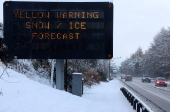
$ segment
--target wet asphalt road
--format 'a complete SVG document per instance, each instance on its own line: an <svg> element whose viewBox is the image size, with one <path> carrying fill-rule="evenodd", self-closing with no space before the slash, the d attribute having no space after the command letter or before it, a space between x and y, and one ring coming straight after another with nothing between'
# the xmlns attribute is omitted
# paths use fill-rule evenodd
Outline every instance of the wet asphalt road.
<svg viewBox="0 0 170 112"><path fill-rule="evenodd" d="M169 87L159 87L155 86L154 80L153 79L151 83L145 82L143 83L141 80L141 78L133 78L133 80L131 81L127 81L125 82L123 78L122 81L126 83L127 85L131 87L145 97L161 108L167 112L170 112L170 85L167 86Z"/></svg>

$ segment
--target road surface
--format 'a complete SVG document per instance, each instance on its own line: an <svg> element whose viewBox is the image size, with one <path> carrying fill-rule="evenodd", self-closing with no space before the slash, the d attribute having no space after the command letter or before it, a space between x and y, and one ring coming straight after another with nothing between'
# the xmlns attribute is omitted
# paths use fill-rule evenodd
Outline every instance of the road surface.
<svg viewBox="0 0 170 112"><path fill-rule="evenodd" d="M170 112L170 85L167 86L169 87L159 87L155 86L154 80L151 81L151 83L145 82L144 83L141 81L141 77L135 78L133 76L133 80L131 81L126 81L126 83L124 79L121 80L124 82L124 83L131 87L145 97L161 108L167 112Z"/></svg>

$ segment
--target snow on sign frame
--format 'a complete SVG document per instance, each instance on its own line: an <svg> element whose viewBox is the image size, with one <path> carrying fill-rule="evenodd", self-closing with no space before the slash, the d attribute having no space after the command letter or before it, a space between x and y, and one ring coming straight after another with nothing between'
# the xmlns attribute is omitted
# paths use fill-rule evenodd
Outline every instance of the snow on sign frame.
<svg viewBox="0 0 170 112"><path fill-rule="evenodd" d="M113 3L105 2L25 2L11 1L7 1L3 3L4 31L4 38L3 42L7 47L4 51L4 58L9 59L17 58L18 59L111 59L113 55Z"/></svg>

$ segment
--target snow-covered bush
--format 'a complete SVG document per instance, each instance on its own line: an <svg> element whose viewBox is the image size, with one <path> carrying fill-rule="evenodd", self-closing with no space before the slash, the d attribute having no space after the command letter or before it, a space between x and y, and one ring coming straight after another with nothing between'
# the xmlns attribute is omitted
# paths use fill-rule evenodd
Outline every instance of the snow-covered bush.
<svg viewBox="0 0 170 112"><path fill-rule="evenodd" d="M83 74L84 82L84 84L90 86L91 88L91 85L99 84L100 82L100 77L98 73L98 71L97 73L94 69L90 69L85 73Z"/></svg>

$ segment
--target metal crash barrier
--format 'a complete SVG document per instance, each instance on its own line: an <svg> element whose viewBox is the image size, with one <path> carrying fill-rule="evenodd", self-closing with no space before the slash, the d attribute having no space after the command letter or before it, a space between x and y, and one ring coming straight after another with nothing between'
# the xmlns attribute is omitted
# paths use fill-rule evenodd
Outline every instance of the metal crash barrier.
<svg viewBox="0 0 170 112"><path fill-rule="evenodd" d="M123 87L119 89L123 92L123 93L125 97L126 97L129 102L130 104L131 102L131 106L132 105L134 110L137 110L137 112L149 112L149 110L137 99L125 88Z"/></svg>

